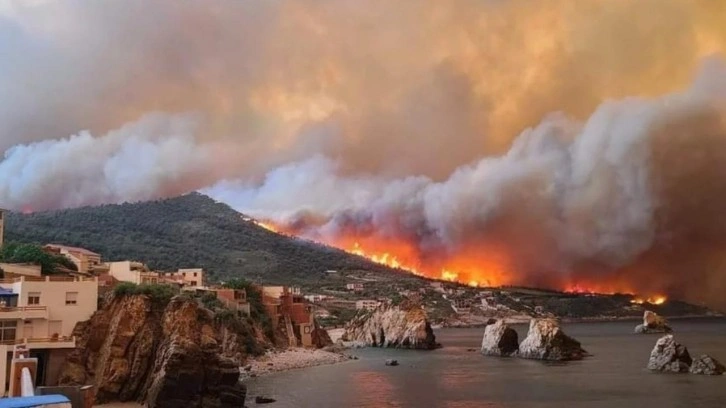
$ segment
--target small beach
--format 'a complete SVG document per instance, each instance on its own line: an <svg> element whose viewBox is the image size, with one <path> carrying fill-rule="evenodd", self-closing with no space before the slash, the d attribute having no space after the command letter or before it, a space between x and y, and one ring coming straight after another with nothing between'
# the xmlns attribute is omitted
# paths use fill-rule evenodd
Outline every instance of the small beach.
<svg viewBox="0 0 726 408"><path fill-rule="evenodd" d="M293 348L281 351L271 351L262 356L250 361L242 370L240 379L243 380L253 377L279 372L322 365L327 365L339 363L351 360L350 356L344 354L316 349Z"/></svg>

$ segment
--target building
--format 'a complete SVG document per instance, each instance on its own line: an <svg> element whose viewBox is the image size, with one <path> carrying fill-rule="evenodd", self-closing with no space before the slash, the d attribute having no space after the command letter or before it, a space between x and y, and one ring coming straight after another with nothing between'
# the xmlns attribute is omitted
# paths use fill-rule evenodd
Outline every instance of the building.
<svg viewBox="0 0 726 408"><path fill-rule="evenodd" d="M218 300L224 304L228 308L236 311L245 316L249 316L251 311L249 301L248 303L246 290L242 289L216 288L212 288L207 290L215 294Z"/></svg>
<svg viewBox="0 0 726 408"><path fill-rule="evenodd" d="M377 307L382 303L376 300L359 300L357 301L356 302L356 309L359 310L373 310L377 308Z"/></svg>
<svg viewBox="0 0 726 408"><path fill-rule="evenodd" d="M97 309L98 293L98 283L96 278L70 277L37 277L21 276L14 279L3 279L0 283L0 356L0 383L3 387L3 394L9 387L8 370L13 349L17 345L22 345L29 350L31 357L38 359L37 384L43 385L56 383L60 368L67 355L76 345L72 332L77 323L89 319Z"/></svg>
<svg viewBox="0 0 726 408"><path fill-rule="evenodd" d="M455 300L453 301L452 302L452 307L454 311L458 314L469 314L471 310L472 303L468 300Z"/></svg>
<svg viewBox="0 0 726 408"><path fill-rule="evenodd" d="M301 293L299 288L290 288L282 286L265 286L261 288L263 299L263 304L268 314L272 318L273 327L280 328L286 333L288 340L289 346L298 346L309 347L313 345L313 341L314 319L312 311L312 306L307 303Z"/></svg>
<svg viewBox="0 0 726 408"><path fill-rule="evenodd" d="M200 268L193 269L180 269L176 272L165 272L161 274L162 279L169 283L177 283L184 287L203 287L205 282L204 275L204 270Z"/></svg>
<svg viewBox="0 0 726 408"><path fill-rule="evenodd" d="M364 289L364 285L361 283L349 283L347 284L346 285L346 289L349 291L358 292L362 292Z"/></svg>
<svg viewBox="0 0 726 408"><path fill-rule="evenodd" d="M159 283L160 280L159 273L150 271L150 269L144 264L140 262L130 261L121 261L119 262L112 262L106 263L108 270L108 274L119 282L127 282L137 284L154 284Z"/></svg>
<svg viewBox="0 0 726 408"><path fill-rule="evenodd" d="M86 249L82 248L53 244L49 244L44 247L46 251L56 254L63 255L76 265L78 272L85 274L90 273L94 267L102 265L101 259L101 255L98 254Z"/></svg>
<svg viewBox="0 0 726 408"><path fill-rule="evenodd" d="M22 276L26 276L41 277L41 265L22 263L0 263L0 270L2 270L6 278L13 277Z"/></svg>
<svg viewBox="0 0 726 408"><path fill-rule="evenodd" d="M298 287L274 286L263 286L262 289L263 298L266 297L273 299L279 299L283 294L283 293L287 292L293 295L301 295L301 289Z"/></svg>
<svg viewBox="0 0 726 408"><path fill-rule="evenodd" d="M329 298L329 296L316 294L313 294L309 295L305 295L304 298L308 301L312 303L313 303L321 302Z"/></svg>

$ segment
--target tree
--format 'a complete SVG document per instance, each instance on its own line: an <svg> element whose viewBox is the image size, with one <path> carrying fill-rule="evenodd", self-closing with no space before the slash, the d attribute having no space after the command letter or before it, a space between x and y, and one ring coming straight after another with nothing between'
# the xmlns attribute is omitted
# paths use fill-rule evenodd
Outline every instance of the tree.
<svg viewBox="0 0 726 408"><path fill-rule="evenodd" d="M5 244L0 251L0 261L10 263L26 263L40 265L42 274L47 275L56 273L62 268L73 270L77 270L77 266L71 261L62 255L58 255L46 252L42 247L32 244L13 243Z"/></svg>

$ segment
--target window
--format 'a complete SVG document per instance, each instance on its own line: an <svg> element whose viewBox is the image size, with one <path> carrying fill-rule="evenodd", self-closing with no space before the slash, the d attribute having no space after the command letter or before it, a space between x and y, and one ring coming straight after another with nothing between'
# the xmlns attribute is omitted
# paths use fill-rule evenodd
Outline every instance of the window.
<svg viewBox="0 0 726 408"><path fill-rule="evenodd" d="M193 275L193 277L197 277L197 272L194 272Z"/></svg>
<svg viewBox="0 0 726 408"><path fill-rule="evenodd" d="M186 277L186 272L182 272L182 276L185 277Z"/></svg>
<svg viewBox="0 0 726 408"><path fill-rule="evenodd" d="M29 292L28 295L28 299L27 303L29 306L32 305L40 305L40 292Z"/></svg>
<svg viewBox="0 0 726 408"><path fill-rule="evenodd" d="M66 296L65 303L67 305L75 305L77 304L77 300L78 292L66 292Z"/></svg>
<svg viewBox="0 0 726 408"><path fill-rule="evenodd" d="M7 341L16 340L16 334L17 322L13 320L2 320L0 323L0 341Z"/></svg>
<svg viewBox="0 0 726 408"><path fill-rule="evenodd" d="M197 286L197 282L195 281L191 281L190 284L192 286Z"/></svg>

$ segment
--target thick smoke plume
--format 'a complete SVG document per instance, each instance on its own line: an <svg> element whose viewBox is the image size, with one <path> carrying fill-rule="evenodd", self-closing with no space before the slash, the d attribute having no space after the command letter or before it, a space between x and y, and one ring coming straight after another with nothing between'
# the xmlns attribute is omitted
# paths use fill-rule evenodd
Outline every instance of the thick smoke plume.
<svg viewBox="0 0 726 408"><path fill-rule="evenodd" d="M525 283L563 287L578 284L603 290L658 291L713 302L726 287L726 266L721 255L726 228L719 215L726 190L726 70L720 56L726 52L726 3L703 0L547 1L512 0L387 2L218 2L140 1L108 2L72 1L0 2L0 47L7 62L0 65L0 152L0 207L39 210L166 197L200 189L246 213L277 222L295 233L349 248L356 241L371 251L392 251L405 263L425 272L456 271L463 280L494 283Z"/></svg>

